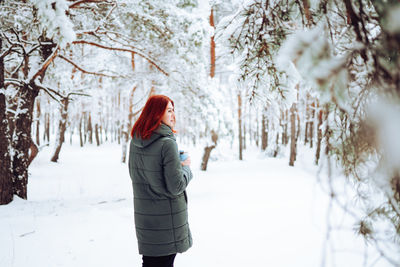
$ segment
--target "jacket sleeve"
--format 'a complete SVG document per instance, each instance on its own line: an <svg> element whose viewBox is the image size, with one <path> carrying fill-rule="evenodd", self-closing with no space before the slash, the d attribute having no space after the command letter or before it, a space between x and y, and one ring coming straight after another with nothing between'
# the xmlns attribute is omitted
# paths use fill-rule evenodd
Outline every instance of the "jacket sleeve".
<svg viewBox="0 0 400 267"><path fill-rule="evenodd" d="M192 178L192 172L188 166L182 166L180 161L179 154L176 142L172 139L167 138L164 143L161 151L162 157L163 171L167 189L172 195L179 195L184 192L188 184Z"/></svg>

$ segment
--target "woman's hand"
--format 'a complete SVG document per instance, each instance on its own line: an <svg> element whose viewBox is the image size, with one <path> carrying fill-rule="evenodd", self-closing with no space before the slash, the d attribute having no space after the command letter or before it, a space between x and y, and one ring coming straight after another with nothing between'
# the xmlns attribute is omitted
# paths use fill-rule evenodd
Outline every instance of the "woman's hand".
<svg viewBox="0 0 400 267"><path fill-rule="evenodd" d="M191 162L191 159L189 155L186 160L181 162L181 165L184 166L190 166Z"/></svg>

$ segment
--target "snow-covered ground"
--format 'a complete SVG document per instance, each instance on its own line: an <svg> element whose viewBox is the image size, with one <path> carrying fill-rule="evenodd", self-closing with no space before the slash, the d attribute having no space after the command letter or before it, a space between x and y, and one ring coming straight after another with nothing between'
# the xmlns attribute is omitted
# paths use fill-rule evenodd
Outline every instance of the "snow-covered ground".
<svg viewBox="0 0 400 267"><path fill-rule="evenodd" d="M317 168L312 165L312 150L299 155L295 167L289 167L287 158L274 158L262 157L256 149L245 150L244 161L235 160L236 150L225 147L213 152L220 160L209 162L208 172L199 171L202 147L186 147L191 154L194 178L188 188L189 206L189 220L195 245L188 252L177 255L175 267L215 267L272 266L305 267L322 266L323 258L327 266L353 267L364 266L390 266L383 260L375 261L378 256L370 247L366 254L364 240L355 236L352 227L353 221L338 209L334 209L332 214L327 212L329 200L316 179ZM17 198L10 205L0 206L0 267L90 267L115 266L124 267L141 266L141 258L138 254L133 221L133 195L127 165L120 163L121 147L115 144L105 144L99 147L90 144L84 148L66 143L61 151L59 163L51 163L49 159L53 150L47 147L42 150L30 167L28 202ZM331 233L330 242L326 243L327 215L340 223L341 229Z"/></svg>

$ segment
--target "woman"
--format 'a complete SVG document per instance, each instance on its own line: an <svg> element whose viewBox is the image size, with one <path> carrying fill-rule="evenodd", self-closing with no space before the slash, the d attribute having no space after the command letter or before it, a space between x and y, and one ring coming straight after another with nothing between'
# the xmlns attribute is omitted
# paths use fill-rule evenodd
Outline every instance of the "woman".
<svg viewBox="0 0 400 267"><path fill-rule="evenodd" d="M190 167L190 157L181 162L174 134L175 118L173 101L165 95L155 95L149 98L139 118L134 125L131 133L132 139L130 144L129 171L133 186L136 234L138 242L139 254L143 255L143 267L172 267L176 254L184 252L192 246L192 239L188 223L186 187L192 178Z"/></svg>

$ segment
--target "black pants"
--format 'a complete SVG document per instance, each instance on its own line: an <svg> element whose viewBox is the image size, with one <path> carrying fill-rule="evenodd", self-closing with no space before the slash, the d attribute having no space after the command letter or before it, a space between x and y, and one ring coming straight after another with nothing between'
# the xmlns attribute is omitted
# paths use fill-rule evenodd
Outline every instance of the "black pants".
<svg viewBox="0 0 400 267"><path fill-rule="evenodd" d="M174 254L170 255L157 257L145 256L142 257L143 261L142 267L173 267L173 265L176 254Z"/></svg>

